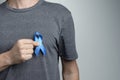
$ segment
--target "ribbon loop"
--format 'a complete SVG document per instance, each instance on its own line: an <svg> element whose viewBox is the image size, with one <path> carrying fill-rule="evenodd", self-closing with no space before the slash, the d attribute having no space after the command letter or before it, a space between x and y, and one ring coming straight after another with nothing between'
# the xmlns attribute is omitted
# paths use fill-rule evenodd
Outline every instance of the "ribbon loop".
<svg viewBox="0 0 120 80"><path fill-rule="evenodd" d="M35 32L34 37L34 41L35 41L39 43L39 46L35 47L35 55L38 56L40 52L41 51L43 55L46 55L46 50L42 42L43 41L43 37L42 36L39 32Z"/></svg>

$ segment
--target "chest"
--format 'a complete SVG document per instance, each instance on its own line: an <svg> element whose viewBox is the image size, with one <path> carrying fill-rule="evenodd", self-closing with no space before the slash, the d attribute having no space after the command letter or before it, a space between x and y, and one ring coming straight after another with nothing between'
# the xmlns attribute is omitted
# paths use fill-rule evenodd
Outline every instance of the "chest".
<svg viewBox="0 0 120 80"><path fill-rule="evenodd" d="M44 43L46 47L57 48L57 47L59 40L59 28L54 19L54 18L43 15L37 14L38 15L30 14L28 15L6 15L4 18L0 19L0 52L3 52L10 49L14 45L17 40L22 39L33 39L33 36L35 32L40 32L42 34L43 38L43 43Z"/></svg>

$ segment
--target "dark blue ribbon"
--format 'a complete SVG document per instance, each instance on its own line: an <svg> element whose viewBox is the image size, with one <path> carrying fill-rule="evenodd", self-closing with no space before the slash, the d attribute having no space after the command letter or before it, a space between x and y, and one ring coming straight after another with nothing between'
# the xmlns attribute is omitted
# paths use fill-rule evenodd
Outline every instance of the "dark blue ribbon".
<svg viewBox="0 0 120 80"><path fill-rule="evenodd" d="M43 55L46 55L46 50L42 42L43 38L41 34L39 32L35 32L34 37L34 41L35 41L39 43L39 46L36 46L35 49L35 55L38 56L40 52L41 51Z"/></svg>

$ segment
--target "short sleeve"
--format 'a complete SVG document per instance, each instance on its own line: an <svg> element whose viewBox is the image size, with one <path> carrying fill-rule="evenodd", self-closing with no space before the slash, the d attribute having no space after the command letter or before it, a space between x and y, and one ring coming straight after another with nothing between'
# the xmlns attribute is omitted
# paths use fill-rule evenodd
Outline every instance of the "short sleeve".
<svg viewBox="0 0 120 80"><path fill-rule="evenodd" d="M68 12L64 17L64 18L62 22L62 26L60 36L60 43L61 47L60 45L60 50L61 56L60 54L61 58L62 58L66 60L74 60L78 58L78 55L76 50L75 39L75 33L74 24L72 16L70 12Z"/></svg>

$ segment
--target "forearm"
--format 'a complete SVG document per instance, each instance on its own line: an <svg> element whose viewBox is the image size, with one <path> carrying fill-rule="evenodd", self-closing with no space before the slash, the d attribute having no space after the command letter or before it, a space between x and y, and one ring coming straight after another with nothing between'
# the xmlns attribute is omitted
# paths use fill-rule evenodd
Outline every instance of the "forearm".
<svg viewBox="0 0 120 80"><path fill-rule="evenodd" d="M79 80L79 72L77 71L73 71L75 72L63 72L63 80Z"/></svg>
<svg viewBox="0 0 120 80"><path fill-rule="evenodd" d="M62 59L62 72L63 80L79 80L79 70L77 65L76 60L72 60L70 61Z"/></svg>
<svg viewBox="0 0 120 80"><path fill-rule="evenodd" d="M7 68L11 65L12 65L11 60L9 54L9 52L4 52L6 53L1 53L0 56L0 71L2 71Z"/></svg>

